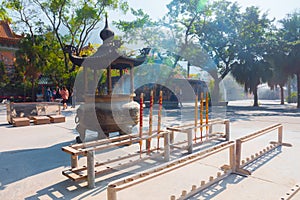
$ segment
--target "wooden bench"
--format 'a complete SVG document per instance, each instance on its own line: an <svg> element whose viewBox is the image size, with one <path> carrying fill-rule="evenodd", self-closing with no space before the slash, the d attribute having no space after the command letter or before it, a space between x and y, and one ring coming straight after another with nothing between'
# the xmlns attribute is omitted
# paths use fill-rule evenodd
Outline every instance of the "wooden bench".
<svg viewBox="0 0 300 200"><path fill-rule="evenodd" d="M164 145L164 149L152 149L150 154L148 150L142 150L140 146L140 151L133 152L127 155L122 155L115 158L111 158L105 161L101 162L95 162L94 159L95 152L111 150L121 146L126 148L126 145L130 145L139 143L143 140L147 140L150 138L155 138L159 136L160 138L164 138L164 140L168 142L169 132L163 132L150 136L145 135L141 138L137 135L123 135L107 139L102 139L94 141L62 147L63 151L71 155L71 168L63 171L62 174L67 177L74 181L87 180L89 188L93 188L95 183L95 176L98 175L103 174L119 169L124 168L148 159L163 156L165 161L169 161L169 148L167 147L168 143ZM78 156L83 156L87 157L87 162L85 166L79 166L78 161Z"/></svg>
<svg viewBox="0 0 300 200"><path fill-rule="evenodd" d="M29 126L30 124L30 119L26 117L15 117L17 118L13 118L12 121L13 126L17 127L22 126Z"/></svg>
<svg viewBox="0 0 300 200"><path fill-rule="evenodd" d="M187 149L189 154L193 152L193 147L205 143L211 142L214 140L224 139L229 142L230 132L229 127L231 122L227 119L213 119L206 123L200 124L198 121L196 126L193 122L193 124L187 124L179 126L167 127L167 130L172 132L171 133L170 138L171 148ZM174 134L176 133L181 133L186 134L187 138L187 140L180 142L174 143ZM216 125L224 125L224 132L217 132L213 131L213 127ZM182 147L180 146L183 144L187 144L186 146Z"/></svg>
<svg viewBox="0 0 300 200"><path fill-rule="evenodd" d="M41 124L58 123L65 122L65 118L61 113L61 104L56 102L25 102L17 103L11 102L7 104L7 121L14 126L25 126L30 125L30 121L33 121L35 125Z"/></svg>
<svg viewBox="0 0 300 200"><path fill-rule="evenodd" d="M65 122L65 116L61 115L49 115L50 121L52 123L60 123Z"/></svg>
<svg viewBox="0 0 300 200"><path fill-rule="evenodd" d="M35 126L36 125L45 124L49 124L50 122L50 118L46 116L34 116L33 118Z"/></svg>

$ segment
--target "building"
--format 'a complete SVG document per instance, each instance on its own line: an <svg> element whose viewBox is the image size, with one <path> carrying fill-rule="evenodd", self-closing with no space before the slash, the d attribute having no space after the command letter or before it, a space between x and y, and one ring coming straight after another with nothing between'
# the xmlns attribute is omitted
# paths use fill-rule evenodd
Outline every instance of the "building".
<svg viewBox="0 0 300 200"><path fill-rule="evenodd" d="M8 22L6 21L1 20L0 23L0 62L3 62L8 74L12 74L14 72L14 68L15 54L16 50L18 50L18 44L22 36L15 34L11 29Z"/></svg>

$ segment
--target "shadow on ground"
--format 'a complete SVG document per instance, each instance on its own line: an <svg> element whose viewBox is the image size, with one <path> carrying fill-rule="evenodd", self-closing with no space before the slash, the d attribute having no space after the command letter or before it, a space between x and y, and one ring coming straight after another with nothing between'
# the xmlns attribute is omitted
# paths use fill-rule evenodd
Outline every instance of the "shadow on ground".
<svg viewBox="0 0 300 200"><path fill-rule="evenodd" d="M237 184L244 180L248 178L247 176L243 176L236 174L232 174L215 184L207 188L193 196L187 199L190 200L199 200L197 199L205 200L209 200L215 197L227 189L228 185ZM275 157L279 155L282 151L281 147L279 147L269 152L245 166L244 168L252 173L264 165L269 162Z"/></svg>
<svg viewBox="0 0 300 200"><path fill-rule="evenodd" d="M45 148L32 149L24 150L18 150L14 151L0 152L0 161L1 165L0 166L1 182L0 191L5 189L6 185L34 175L36 175L56 168L69 165L69 156L65 155L61 150L61 147L69 145L72 142L64 142L56 145Z"/></svg>

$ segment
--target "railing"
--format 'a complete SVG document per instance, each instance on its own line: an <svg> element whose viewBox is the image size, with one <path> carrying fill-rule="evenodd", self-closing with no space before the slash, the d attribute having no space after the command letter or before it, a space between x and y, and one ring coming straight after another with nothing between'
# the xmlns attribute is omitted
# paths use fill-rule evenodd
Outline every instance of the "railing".
<svg viewBox="0 0 300 200"><path fill-rule="evenodd" d="M250 171L243 169L242 168L257 159L269 152L272 151L278 147L282 145L287 146L291 146L290 144L284 143L282 142L283 132L283 126L280 124L275 124L261 130L255 132L249 135L243 137L236 140L236 172L242 175L250 175L251 173ZM244 159L242 159L242 144L244 143L271 132L275 130L277 130L277 138L278 138L276 142L272 141L271 141L269 146L268 146L262 150L257 152L257 153L251 155L251 157L248 157Z"/></svg>
<svg viewBox="0 0 300 200"><path fill-rule="evenodd" d="M194 189L190 194L186 194L185 197L189 196L200 190L206 188L227 176L233 171L235 166L234 149L234 142L230 141L216 146L200 152L194 153L172 161L154 168L120 179L109 184L107 188L107 200L117 200L117 192L133 186L135 185L164 174L179 168L200 160L217 153L225 150L229 148L229 165L224 169L224 174L218 173L216 178L210 177L209 183L202 182L201 186L198 188L193 187Z"/></svg>

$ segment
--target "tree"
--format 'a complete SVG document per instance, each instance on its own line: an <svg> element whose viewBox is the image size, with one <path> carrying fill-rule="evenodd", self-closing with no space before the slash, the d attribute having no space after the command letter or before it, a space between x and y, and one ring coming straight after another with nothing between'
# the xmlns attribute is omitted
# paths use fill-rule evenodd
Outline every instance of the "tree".
<svg viewBox="0 0 300 200"><path fill-rule="evenodd" d="M98 24L103 18L104 13L109 9L120 9L125 12L128 8L127 2L125 2L118 0L79 0L77 1L65 0L8 0L4 2L5 4L5 8L10 10L10 13L17 19L16 24L24 30L25 34L29 33L32 40L32 46L35 46L35 38L38 36L46 36L46 38L50 38L49 34L53 34L52 40L56 41L60 50L57 49L57 45L53 50L53 62L49 59L47 65L57 66L58 63L61 64L60 59L62 59L64 63L63 74L64 78L70 77L68 81L71 85L68 87L73 87L71 82L74 78L78 69L75 65L69 66L70 62L66 52L63 51L66 44L70 44L76 47L76 54L79 56L83 48L87 43L92 31L96 29ZM54 58L56 53L58 58ZM58 77L57 73L54 77Z"/></svg>
<svg viewBox="0 0 300 200"><path fill-rule="evenodd" d="M9 78L8 76L3 62L0 62L0 94L3 94L5 90L5 88L9 82Z"/></svg>
<svg viewBox="0 0 300 200"><path fill-rule="evenodd" d="M8 14L3 4L1 2L0 11L0 20L4 20L10 22L11 22L11 19Z"/></svg>
<svg viewBox="0 0 300 200"><path fill-rule="evenodd" d="M131 13L137 18L133 21L129 21L119 20L118 22L114 22L118 29L124 32L122 39L130 43L137 43L144 42L146 45L151 47L152 56L148 57L148 63L156 66L152 67L159 69L155 64L162 64L159 74L171 78L178 72L178 62L183 56L183 51L181 51L180 46L182 37L178 36L183 33L174 30L170 22L162 21L152 21L149 15L145 13L141 9L137 10L131 9ZM167 23L170 26L166 26Z"/></svg>
<svg viewBox="0 0 300 200"><path fill-rule="evenodd" d="M287 45L282 39L282 34L278 31L277 31L273 33L275 34L270 33L270 37L268 40L267 48L268 47L266 54L263 56L266 61L271 65L272 71L272 76L267 80L268 84L273 91L277 86L277 84L280 88L281 94L280 93L281 103L283 106L284 102L284 87L287 82L288 82L289 76L289 75L286 70L287 65L288 61L287 49Z"/></svg>
<svg viewBox="0 0 300 200"><path fill-rule="evenodd" d="M83 47L87 45L87 41L91 33L95 28L98 23L102 20L106 9L115 9L120 8L124 11L127 11L128 7L127 2L122 2L118 0L93 0L85 1L81 0L77 1L63 0L32 0L41 10L44 13L50 24L50 28L54 33L59 44L62 50L64 49L66 43L76 47L75 49L77 50L76 55L79 55ZM66 70L71 72L75 70L74 64L70 70L68 66L67 52L64 52ZM62 34L62 28L68 29L66 34Z"/></svg>
<svg viewBox="0 0 300 200"><path fill-rule="evenodd" d="M25 83L29 80L31 87L31 99L35 101L35 90L37 81L39 77L42 73L43 64L45 64L44 59L48 59L43 55L45 49L40 49L39 46L44 38L42 37L44 24L41 20L38 10L31 1L23 0L8 0L4 2L6 9L8 9L15 20L14 22L17 28L23 30L23 34L24 36L21 40L19 44L19 49L16 53L15 73L12 79L14 84L21 85L30 85Z"/></svg>
<svg viewBox="0 0 300 200"><path fill-rule="evenodd" d="M7 0L3 3L4 7L10 11L10 15L14 18L15 29L20 30L22 30L22 33L30 34L31 40L32 38L32 43L34 43L35 37L33 37L37 34L42 34L42 29L43 23L41 20L38 10L33 5L31 0Z"/></svg>
<svg viewBox="0 0 300 200"><path fill-rule="evenodd" d="M267 81L271 74L271 67L269 63L264 60L263 56L266 52L267 34L271 27L271 21L267 17L266 13L260 16L260 12L257 7L251 6L253 7L248 7L242 15L239 32L239 48L237 60L233 65L232 70L232 75L239 83L244 85L245 92L253 93L254 97L254 102L253 106L258 106L258 101L257 86L262 83Z"/></svg>
<svg viewBox="0 0 300 200"><path fill-rule="evenodd" d="M219 1L211 5L204 0L198 1L193 1L173 0L167 6L169 11L163 19L157 22L152 22L147 15L140 11L133 14L139 14L135 21L124 23L119 23L121 30L126 31L130 30L130 34L125 33L126 37L131 38L136 38L146 42L156 49L167 49L169 53L168 55L173 57L173 67L175 67L180 60L187 61L188 71L189 76L189 66L194 66L199 67L206 71L213 77L215 85L212 99L217 102L219 99L219 82L231 71L231 66L234 62L236 58L235 48L236 48L238 21L240 19L239 8L236 3L232 3L225 1Z"/></svg>
<svg viewBox="0 0 300 200"><path fill-rule="evenodd" d="M232 3L228 1L218 1L210 5L211 14L205 16L205 18L199 21L195 25L195 30L201 45L209 55L217 66L218 74L212 72L211 74L214 80L214 87L213 96L219 97L216 99L218 100L220 99L219 92L219 84L226 76L231 70L232 66L236 59L238 50L238 45L236 41L238 41L238 35L239 23L241 19L240 9L237 3Z"/></svg>
<svg viewBox="0 0 300 200"><path fill-rule="evenodd" d="M142 10L141 9L135 10L131 8L130 11L131 13L136 19L132 21L127 21L123 20L115 21L112 23L125 34L121 37L123 41L129 43L133 44L137 44L138 42L142 41L148 46L157 46L161 40L163 38L159 37L163 35L159 29L159 27L158 23L153 21L148 14L147 14Z"/></svg>
<svg viewBox="0 0 300 200"><path fill-rule="evenodd" d="M41 36L35 36L35 40L34 44L32 41L33 39L29 34L22 38L19 45L19 49L16 53L16 74L15 81L16 83L24 81L29 80L31 84L31 96L32 100L35 100L35 90L38 78L39 78L43 71L43 67L44 67L48 57L46 55L45 57L46 48L44 48L43 44L44 38ZM18 78L20 75L20 79Z"/></svg>
<svg viewBox="0 0 300 200"><path fill-rule="evenodd" d="M291 14L287 15L287 17L280 21L282 25L282 29L281 30L283 34L284 39L288 45L287 56L288 54L288 65L286 69L289 74L295 74L297 78L297 107L300 108L300 11L298 10Z"/></svg>

